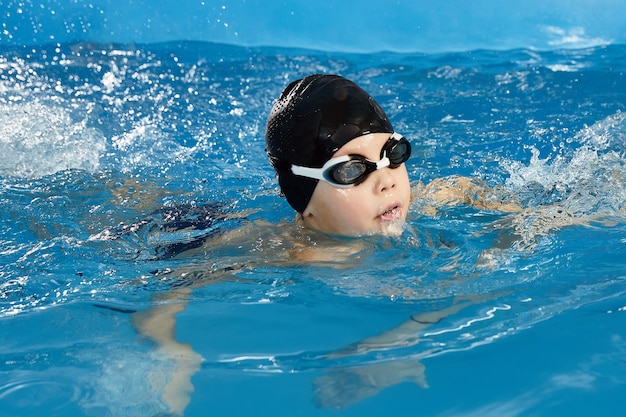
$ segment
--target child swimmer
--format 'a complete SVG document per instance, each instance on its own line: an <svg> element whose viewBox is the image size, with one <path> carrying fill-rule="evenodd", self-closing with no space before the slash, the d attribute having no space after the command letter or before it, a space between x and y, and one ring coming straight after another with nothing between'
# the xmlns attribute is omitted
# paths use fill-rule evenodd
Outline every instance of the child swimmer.
<svg viewBox="0 0 626 417"><path fill-rule="evenodd" d="M195 241L182 252L165 251L166 256L184 256L193 260L188 269L181 267L172 272L186 282L159 296L159 302L150 308L133 314L133 323L139 334L154 341L166 364L174 363L165 382L159 378L162 403L174 415L183 415L194 390L192 378L201 367L202 357L188 344L179 342L175 336L176 315L185 308L193 288L233 277L234 273L244 265L267 264L274 254L276 264L315 264L346 268L361 249L361 240L324 239L323 244L310 245L300 235L310 230L333 236L354 237L368 235L396 236L402 234L410 203L417 204L419 211L431 216L444 206L467 204L479 209L516 212L512 227L527 213L508 195L501 190L488 188L476 180L458 176L435 179L426 185L418 183L411 187L405 165L411 154L411 144L395 131L385 113L372 97L353 82L337 75L310 75L287 86L274 105L267 121L266 148L270 161L276 172L282 193L297 213L297 220L306 230L254 222L230 231L212 233L204 245L198 247ZM342 408L398 382L413 381L425 387L424 367L414 359L345 368L315 380L316 399L319 405ZM467 297L442 310L417 314L395 328L365 339L329 355L336 358L417 344L424 329L481 298ZM578 223L569 215L558 221L555 213L564 213L560 208L546 207L546 227L538 231L534 228L515 238L532 243L536 234L545 234L548 230ZM207 263L197 262L197 257L205 256L217 247L245 248L241 260L229 255L227 268L220 269L221 262L210 255ZM262 249L262 259L251 258L244 242L272 242ZM265 238L256 240L249 238L252 230ZM497 246L510 247L511 241L503 240ZM534 218L541 214L535 209L528 214ZM349 391L344 386L347 379L352 381Z"/></svg>

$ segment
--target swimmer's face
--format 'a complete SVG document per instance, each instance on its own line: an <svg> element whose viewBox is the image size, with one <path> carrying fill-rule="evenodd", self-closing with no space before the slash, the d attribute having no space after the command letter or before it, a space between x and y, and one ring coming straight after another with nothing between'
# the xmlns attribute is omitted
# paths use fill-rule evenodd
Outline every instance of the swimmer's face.
<svg viewBox="0 0 626 417"><path fill-rule="evenodd" d="M302 214L305 225L311 228L328 234L346 236L359 236L371 234L398 235L402 232L402 227L406 218L410 200L410 186L405 163L396 168L385 167L372 172L362 183L350 188L338 188L324 181L319 181L308 205ZM347 143L336 152L333 157L354 154L361 155L372 161L380 160L381 150L391 136L387 133L376 133L361 136Z"/></svg>

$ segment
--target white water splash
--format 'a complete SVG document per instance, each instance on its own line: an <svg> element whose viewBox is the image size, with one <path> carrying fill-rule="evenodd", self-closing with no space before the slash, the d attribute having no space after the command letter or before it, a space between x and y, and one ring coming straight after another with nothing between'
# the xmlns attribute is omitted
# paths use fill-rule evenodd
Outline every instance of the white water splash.
<svg viewBox="0 0 626 417"><path fill-rule="evenodd" d="M542 159L539 150L533 146L529 148L532 155L528 164L518 161L503 161L502 166L508 171L510 176L506 186L515 191L540 187L543 191L543 196L558 195L561 205L573 213L584 214L615 214L623 212L626 199L626 115L619 112L579 131L569 142L575 145L574 150L568 149ZM540 199L536 204L545 204Z"/></svg>
<svg viewBox="0 0 626 417"><path fill-rule="evenodd" d="M87 127L86 119L75 121L72 117L68 109L56 104L47 104L37 101L24 102L22 99L14 102L0 103L0 155L0 175L29 178L37 178L67 169L81 169L93 172L100 168L100 159L106 148L106 140L103 134L94 128Z"/></svg>

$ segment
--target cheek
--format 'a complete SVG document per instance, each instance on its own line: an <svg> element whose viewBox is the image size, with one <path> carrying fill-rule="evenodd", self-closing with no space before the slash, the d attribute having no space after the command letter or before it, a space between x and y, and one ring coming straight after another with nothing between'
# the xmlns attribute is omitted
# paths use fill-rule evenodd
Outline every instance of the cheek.
<svg viewBox="0 0 626 417"><path fill-rule="evenodd" d="M334 188L327 193L322 207L319 207L318 215L322 216L325 223L335 229L344 231L361 232L359 226L363 224L365 219L369 219L370 216L368 203L371 199L364 197L363 189L357 187L348 189L336 189Z"/></svg>
<svg viewBox="0 0 626 417"><path fill-rule="evenodd" d="M335 189L332 195L332 197L327 200L327 205L328 211L335 211L338 216L346 219L350 219L355 214L362 210L363 199L359 195L358 188L352 188L348 189Z"/></svg>
<svg viewBox="0 0 626 417"><path fill-rule="evenodd" d="M397 168L397 172L396 183L399 190L401 194L407 198L410 198L410 182L408 177L408 173L404 165Z"/></svg>
<svg viewBox="0 0 626 417"><path fill-rule="evenodd" d="M337 207L341 207L340 213L336 219L345 225L356 228L371 220L372 204L373 201L370 192L369 194L365 188L356 187L349 190L349 194L341 195L341 197L336 200Z"/></svg>

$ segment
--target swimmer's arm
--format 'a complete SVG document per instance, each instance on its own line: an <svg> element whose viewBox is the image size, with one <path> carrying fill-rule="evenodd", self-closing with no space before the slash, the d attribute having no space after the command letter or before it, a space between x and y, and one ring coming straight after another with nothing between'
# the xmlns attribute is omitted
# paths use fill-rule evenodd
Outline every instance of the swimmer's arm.
<svg viewBox="0 0 626 417"><path fill-rule="evenodd" d="M164 359L175 362L171 372L166 376L167 382L162 389L162 400L172 414L182 416L190 401L194 388L190 378L200 369L202 360L201 356L193 350L190 344L177 341L175 335L176 315L185 309L192 288L182 287L161 296L155 305L148 309L133 314L132 322L139 334L155 342L157 346L157 352L163 355ZM157 375L157 379L163 378L163 375Z"/></svg>
<svg viewBox="0 0 626 417"><path fill-rule="evenodd" d="M438 209L445 206L452 206L464 204L483 210L490 210L506 212L517 212L521 210L521 206L516 202L515 198L503 190L491 188L477 179L459 176L450 176L436 179L427 184L419 183L413 187L412 192L413 198L418 202L418 206L424 214L431 215L435 215Z"/></svg>
<svg viewBox="0 0 626 417"><path fill-rule="evenodd" d="M428 388L425 373L425 366L416 358L409 357L398 360L377 361L360 366L340 367L334 368L329 374L318 377L314 380L316 402L320 407L344 408L365 398L372 396L384 388L405 382L411 382L423 388ZM419 334L428 327L457 312L469 303L464 301L439 311L415 314L407 321L394 328L327 355L328 359L365 354L372 352L414 345L419 342Z"/></svg>
<svg viewBox="0 0 626 417"><path fill-rule="evenodd" d="M425 375L425 367L418 359L412 358L368 363L364 365L332 368L328 374L317 377L314 381L315 391L315 399L318 406L342 409L366 398L374 395L383 389L404 382L412 382L419 386L424 388L428 387ZM329 359L365 354L372 351L378 351L417 344L419 340L419 333L431 324L431 321L440 319L440 317L429 317L423 318L416 315L416 320L410 320L393 329L372 337L366 338L355 344L327 355Z"/></svg>
<svg viewBox="0 0 626 417"><path fill-rule="evenodd" d="M358 354L363 354L379 350L384 350L398 347L411 346L419 343L419 333L432 325L457 312L471 303L469 302L462 302L438 311L421 313L412 315L410 319L392 329L371 337L362 340L355 344L327 355L332 358Z"/></svg>
<svg viewBox="0 0 626 417"><path fill-rule="evenodd" d="M591 222L598 221L596 216L577 216L558 204L528 208L522 208L514 196L499 188L491 188L479 180L460 176L451 176L436 179L427 184L418 183L413 188L413 196L416 201L418 209L425 215L435 215L441 207L465 204L483 210L490 210L511 213L511 215L493 225L494 229L500 230L500 236L494 248L499 249L513 247L517 249L528 249L534 247L537 236L544 236L554 230L569 226L578 225L589 226Z"/></svg>

